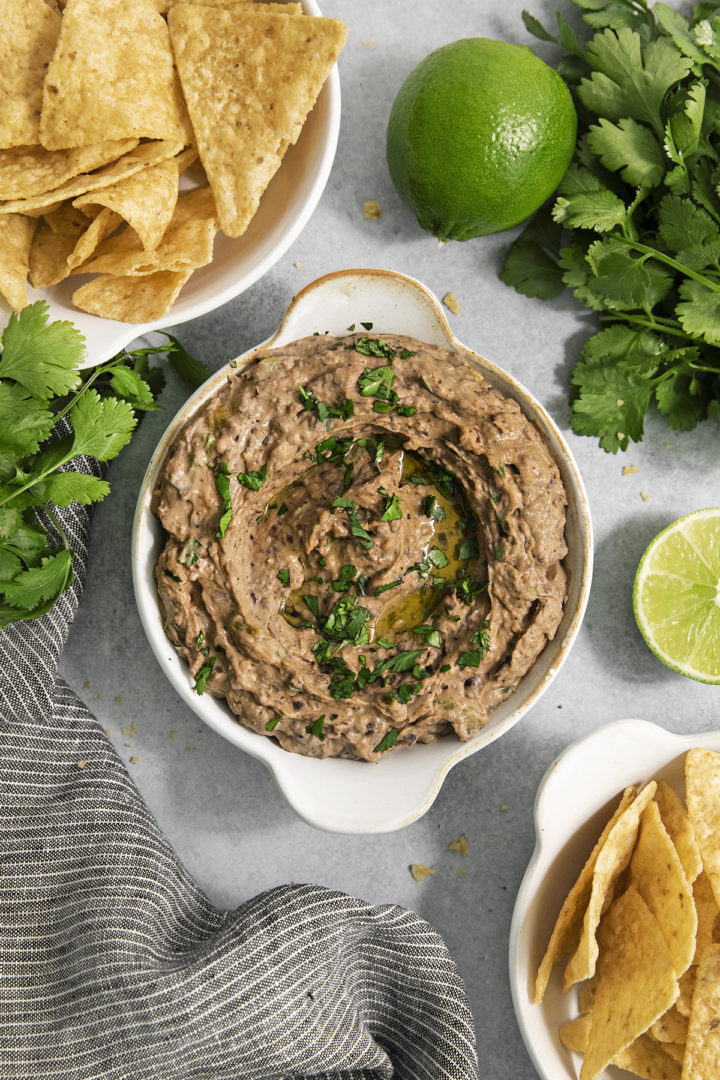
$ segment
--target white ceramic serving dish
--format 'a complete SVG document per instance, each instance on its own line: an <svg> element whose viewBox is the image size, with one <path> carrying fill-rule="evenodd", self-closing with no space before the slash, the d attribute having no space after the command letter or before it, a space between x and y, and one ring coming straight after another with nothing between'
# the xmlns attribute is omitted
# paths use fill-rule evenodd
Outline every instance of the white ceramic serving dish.
<svg viewBox="0 0 720 1080"><path fill-rule="evenodd" d="M340 83L336 64L307 119L296 145L289 148L278 171L263 195L257 212L245 234L235 240L218 233L215 242L213 259L210 264L195 271L169 312L161 318L149 323L127 323L100 318L78 310L71 302L72 293L89 277L75 276L45 290L28 287L28 302L44 299L49 305L51 320L63 319L72 321L85 336L87 352L83 367L92 367L107 360L144 333L177 325L200 316L220 306L249 288L277 262L296 239L310 218L323 192L334 160L340 125ZM0 328L7 323L12 311L0 295ZM321 13L315 0L303 0L304 13L318 17Z"/></svg>
<svg viewBox="0 0 720 1080"><path fill-rule="evenodd" d="M553 970L541 1005L531 1003L535 976L563 902L626 786L663 778L684 798L684 754L695 745L720 750L720 731L679 735L642 720L629 719L607 724L571 745L555 760L539 786L535 806L536 846L516 898L509 943L509 973L516 1017L529 1054L541 1080L578 1080L582 1058L562 1046L558 1034L559 1027L579 1014L576 989L562 994L562 959ZM610 1066L597 1080L619 1080L627 1073Z"/></svg>
<svg viewBox="0 0 720 1080"><path fill-rule="evenodd" d="M430 807L451 767L508 731L537 700L558 672L580 627L590 584L592 560L591 529L587 501L579 471L558 429L538 402L509 375L460 344L452 334L436 297L418 281L383 269L343 270L314 281L294 298L274 336L237 360L241 366L260 352L320 331L342 336L350 324L371 321L374 333L400 333L456 350L501 391L519 401L547 439L558 462L569 499L567 524L569 597L559 631L511 696L496 709L487 725L471 742L461 743L453 737L389 754L377 764L337 759L315 760L284 751L274 740L240 726L222 701L194 693L187 667L164 636L158 609L152 570L163 545L163 530L149 510L151 495L166 452L189 416L211 398L226 378L228 368L218 371L189 399L165 432L150 462L140 491L133 531L133 575L138 608L148 639L165 673L182 698L207 724L235 745L264 762L291 806L307 823L329 831L359 833L388 831L410 824Z"/></svg>

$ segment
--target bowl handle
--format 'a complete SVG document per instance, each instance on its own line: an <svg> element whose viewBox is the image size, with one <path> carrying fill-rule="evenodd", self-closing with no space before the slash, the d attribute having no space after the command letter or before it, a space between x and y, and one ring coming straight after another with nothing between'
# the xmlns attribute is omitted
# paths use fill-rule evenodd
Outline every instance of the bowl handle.
<svg viewBox="0 0 720 1080"><path fill-rule="evenodd" d="M264 347L277 347L316 333L343 337L354 324L357 332L404 334L454 350L457 345L438 300L430 290L413 278L391 271L373 268L340 270L326 275L310 283L293 298L275 334Z"/></svg>

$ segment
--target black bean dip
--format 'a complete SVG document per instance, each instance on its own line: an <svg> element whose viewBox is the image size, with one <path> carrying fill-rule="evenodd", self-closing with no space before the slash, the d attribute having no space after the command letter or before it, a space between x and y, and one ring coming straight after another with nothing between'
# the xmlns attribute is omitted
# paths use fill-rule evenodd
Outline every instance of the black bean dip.
<svg viewBox="0 0 720 1080"><path fill-rule="evenodd" d="M155 572L165 632L188 663L197 690L226 700L239 722L290 750L314 757L341 756L374 761L390 750L454 733L461 741L473 738L556 633L566 597L565 493L556 463L542 437L517 404L482 380L462 355L409 338L367 333L335 338L318 334L270 351L231 373L216 394L189 420L169 452L153 496L153 509L168 535Z"/></svg>

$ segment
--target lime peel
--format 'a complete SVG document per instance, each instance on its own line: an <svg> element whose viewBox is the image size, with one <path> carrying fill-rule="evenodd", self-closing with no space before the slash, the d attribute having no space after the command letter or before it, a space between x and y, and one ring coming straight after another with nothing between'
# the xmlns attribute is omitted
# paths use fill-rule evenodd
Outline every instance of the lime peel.
<svg viewBox="0 0 720 1080"><path fill-rule="evenodd" d="M696 510L680 518L657 535L647 548L638 566L633 593L633 606L636 622L648 646L665 665L684 676L710 684L720 684L720 507Z"/></svg>

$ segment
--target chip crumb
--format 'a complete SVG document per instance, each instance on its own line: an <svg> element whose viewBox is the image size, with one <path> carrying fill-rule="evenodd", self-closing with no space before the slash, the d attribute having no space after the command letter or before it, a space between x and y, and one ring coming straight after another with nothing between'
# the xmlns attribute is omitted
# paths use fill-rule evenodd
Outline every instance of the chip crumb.
<svg viewBox="0 0 720 1080"><path fill-rule="evenodd" d="M133 737L135 733L130 726L122 726L121 729L121 733L127 737Z"/></svg>
<svg viewBox="0 0 720 1080"><path fill-rule="evenodd" d="M505 812L509 809L508 808L507 804L504 803L500 805L499 809L501 812Z"/></svg>
<svg viewBox="0 0 720 1080"><path fill-rule="evenodd" d="M465 877L467 872L465 868L461 868L458 872L458 877L463 878Z"/></svg>
<svg viewBox="0 0 720 1080"><path fill-rule="evenodd" d="M454 314L460 314L461 310L460 306L454 293L452 292L447 292L443 298L442 303Z"/></svg>
<svg viewBox="0 0 720 1080"><path fill-rule="evenodd" d="M422 864L410 864L410 870L411 874L415 881L419 882L425 879L426 877L435 875L436 871L435 867L429 867Z"/></svg>
<svg viewBox="0 0 720 1080"><path fill-rule="evenodd" d="M649 499L649 492L645 491L640 492L643 502L647 502Z"/></svg>
<svg viewBox="0 0 720 1080"><path fill-rule="evenodd" d="M186 746L185 748L186 752L194 752L194 749L196 749L192 746Z"/></svg>
<svg viewBox="0 0 720 1080"><path fill-rule="evenodd" d="M178 733L175 729L170 732L170 739L173 740L177 739Z"/></svg>
<svg viewBox="0 0 720 1080"><path fill-rule="evenodd" d="M82 759L77 762L77 767L83 769L86 765L86 760Z"/></svg>
<svg viewBox="0 0 720 1080"><path fill-rule="evenodd" d="M105 695L102 693L98 693L97 698L97 700L102 701L106 700L105 699Z"/></svg>
<svg viewBox="0 0 720 1080"><path fill-rule="evenodd" d="M374 40L372 39L366 39L361 41L361 44L363 48L369 48L373 46L374 44Z"/></svg>
<svg viewBox="0 0 720 1080"><path fill-rule="evenodd" d="M467 856L469 852L469 844L464 834L461 834L459 838L448 845L448 850L457 851L463 856Z"/></svg>
<svg viewBox="0 0 720 1080"><path fill-rule="evenodd" d="M117 703L122 703L123 699L123 696L124 695L120 694L115 696L114 701Z"/></svg>
<svg viewBox="0 0 720 1080"><path fill-rule="evenodd" d="M134 764L138 764L140 762L140 758L137 756L133 756L129 758L130 762Z"/></svg>
<svg viewBox="0 0 720 1080"><path fill-rule="evenodd" d="M304 268L304 264L302 262L296 261L294 264L295 268L299 269Z"/></svg>
<svg viewBox="0 0 720 1080"><path fill-rule="evenodd" d="M85 681L83 684L83 689L88 689L92 686L91 685L90 681Z"/></svg>
<svg viewBox="0 0 720 1080"><path fill-rule="evenodd" d="M444 239L438 238L438 249L441 249L449 243L449 241Z"/></svg>
<svg viewBox="0 0 720 1080"><path fill-rule="evenodd" d="M108 738L110 738L112 734L111 730L109 729L105 729L105 732Z"/></svg>
<svg viewBox="0 0 720 1080"><path fill-rule="evenodd" d="M624 466L622 469L622 476L626 476L638 474L640 470L639 466L632 465L630 466Z"/></svg>
<svg viewBox="0 0 720 1080"><path fill-rule="evenodd" d="M363 217L369 220L378 220L381 216L381 210L380 203L376 200L369 200L364 202L363 207Z"/></svg>

